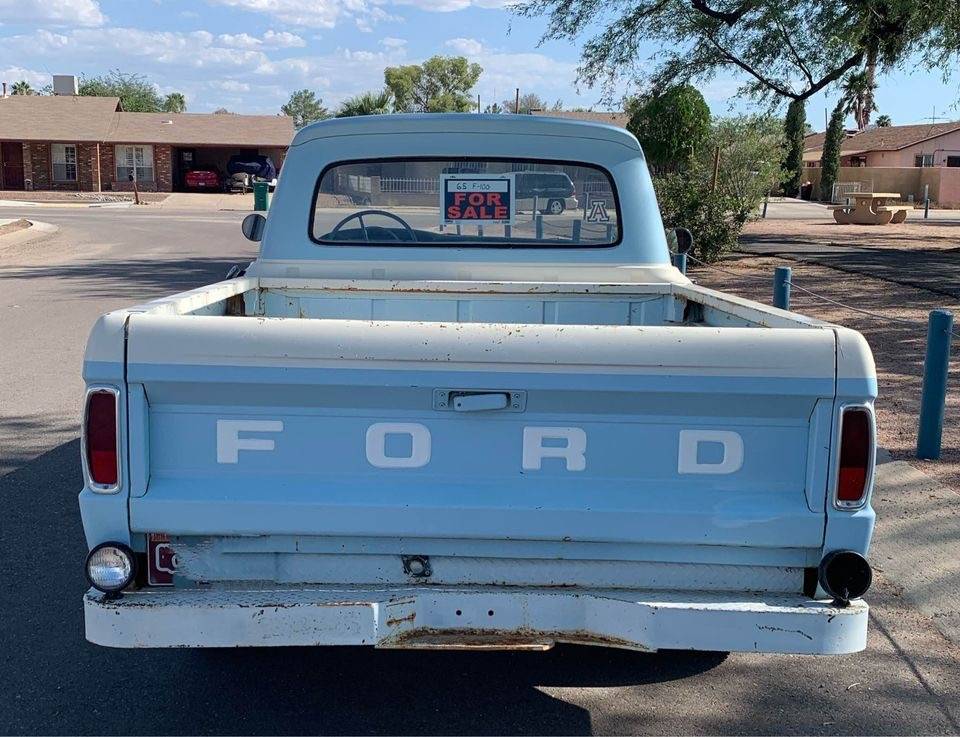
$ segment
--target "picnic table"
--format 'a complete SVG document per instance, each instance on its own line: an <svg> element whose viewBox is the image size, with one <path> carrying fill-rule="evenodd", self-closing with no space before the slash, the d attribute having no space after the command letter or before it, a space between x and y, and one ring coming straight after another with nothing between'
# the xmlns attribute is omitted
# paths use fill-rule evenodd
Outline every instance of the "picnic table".
<svg viewBox="0 0 960 737"><path fill-rule="evenodd" d="M870 192L864 193L852 193L849 197L854 200L854 204L841 205L832 207L834 219L839 224L885 225L891 223L902 223L906 218L909 206L897 204L901 199L901 195L897 193Z"/></svg>

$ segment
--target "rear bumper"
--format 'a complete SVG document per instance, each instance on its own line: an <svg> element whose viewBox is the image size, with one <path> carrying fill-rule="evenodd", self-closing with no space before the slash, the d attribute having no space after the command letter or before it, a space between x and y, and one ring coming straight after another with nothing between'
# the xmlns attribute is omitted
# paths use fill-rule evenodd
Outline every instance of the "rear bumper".
<svg viewBox="0 0 960 737"><path fill-rule="evenodd" d="M434 587L335 588L331 587L261 590L206 587L187 590L154 590L133 592L111 601L92 588L85 596L86 639L96 644L119 648L368 645L384 648L437 649L547 649L556 643L588 644L650 651L668 649L815 654L837 654L861 651L866 645L868 606L859 600L842 610L801 596L609 590Z"/></svg>

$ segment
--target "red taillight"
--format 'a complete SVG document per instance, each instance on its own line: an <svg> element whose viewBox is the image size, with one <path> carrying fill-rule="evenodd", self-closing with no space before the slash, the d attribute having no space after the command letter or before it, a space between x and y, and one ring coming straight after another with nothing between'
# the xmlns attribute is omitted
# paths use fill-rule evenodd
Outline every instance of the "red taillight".
<svg viewBox="0 0 960 737"><path fill-rule="evenodd" d="M860 505L867 491L868 477L872 462L872 437L871 416L868 408L852 407L842 411L839 468L837 488L838 506L855 507Z"/></svg>
<svg viewBox="0 0 960 737"><path fill-rule="evenodd" d="M115 394L107 390L96 390L88 393L84 431L87 465L91 479L94 483L104 486L115 486L118 480L117 431L117 403Z"/></svg>

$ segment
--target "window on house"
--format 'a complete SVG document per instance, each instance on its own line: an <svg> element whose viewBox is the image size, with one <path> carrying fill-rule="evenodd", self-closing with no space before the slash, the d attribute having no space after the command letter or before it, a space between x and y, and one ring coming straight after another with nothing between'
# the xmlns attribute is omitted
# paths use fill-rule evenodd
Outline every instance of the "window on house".
<svg viewBox="0 0 960 737"><path fill-rule="evenodd" d="M915 167L934 167L934 156L931 152L931 154L923 154L915 156Z"/></svg>
<svg viewBox="0 0 960 737"><path fill-rule="evenodd" d="M960 167L960 156L948 156L946 160L946 167Z"/></svg>
<svg viewBox="0 0 960 737"><path fill-rule="evenodd" d="M53 173L53 177L54 181L63 182L75 182L77 179L77 147L73 144L52 144L51 149Z"/></svg>
<svg viewBox="0 0 960 737"><path fill-rule="evenodd" d="M116 164L116 175L118 181L130 181L133 176L137 182L150 182L154 181L153 156L153 147L148 145L144 146L132 145L118 145L115 150Z"/></svg>

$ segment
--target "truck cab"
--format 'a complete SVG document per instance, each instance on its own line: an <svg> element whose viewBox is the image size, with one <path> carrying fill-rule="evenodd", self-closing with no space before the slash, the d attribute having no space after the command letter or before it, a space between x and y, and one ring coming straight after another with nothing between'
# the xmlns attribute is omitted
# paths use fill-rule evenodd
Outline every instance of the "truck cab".
<svg viewBox="0 0 960 737"><path fill-rule="evenodd" d="M79 502L89 549L85 614L87 639L111 647L213 647L339 644L390 648L545 649L561 641L653 651L664 648L818 654L855 652L865 647L873 466L876 375L869 347L857 332L698 286L673 267L644 155L632 134L610 126L529 116L386 115L324 121L300 130L291 146L268 216L250 215L243 232L261 243L258 259L225 281L105 315L93 327L85 355L84 486ZM573 207L525 206L530 178L565 180L583 199Z"/></svg>

